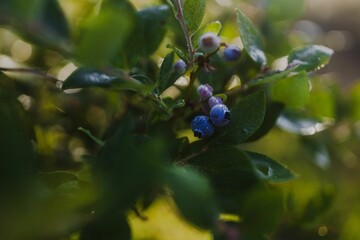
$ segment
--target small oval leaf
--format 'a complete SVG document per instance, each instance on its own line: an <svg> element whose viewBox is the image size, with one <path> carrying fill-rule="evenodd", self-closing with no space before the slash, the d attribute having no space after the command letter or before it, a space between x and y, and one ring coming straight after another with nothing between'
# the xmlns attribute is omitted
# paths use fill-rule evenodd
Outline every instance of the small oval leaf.
<svg viewBox="0 0 360 240"><path fill-rule="evenodd" d="M245 153L249 156L259 178L267 181L276 182L283 182L291 180L295 178L296 176L285 166L263 154L252 152L247 152Z"/></svg>
<svg viewBox="0 0 360 240"><path fill-rule="evenodd" d="M205 14L206 2L206 0L186 0L183 4L183 13L186 25L190 33L194 33L199 27Z"/></svg>
<svg viewBox="0 0 360 240"><path fill-rule="evenodd" d="M265 55L263 51L263 44L261 36L257 29L255 27L246 15L238 9L237 10L237 20L238 28L240 35L240 37L245 49L246 50L253 61L260 64L261 65L266 65L267 60Z"/></svg>
<svg viewBox="0 0 360 240"><path fill-rule="evenodd" d="M296 64L301 66L297 69L300 71L302 70L309 71L316 70L321 68L323 67L329 62L330 58L334 52L333 50L324 46L318 45L309 45L311 46L306 46L298 48L295 49L291 51L288 57L288 60L289 64Z"/></svg>

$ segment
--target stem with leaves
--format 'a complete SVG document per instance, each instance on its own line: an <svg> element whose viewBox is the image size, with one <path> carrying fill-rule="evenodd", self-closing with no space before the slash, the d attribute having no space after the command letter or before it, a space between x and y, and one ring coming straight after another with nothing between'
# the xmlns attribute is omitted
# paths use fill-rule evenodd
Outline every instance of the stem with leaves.
<svg viewBox="0 0 360 240"><path fill-rule="evenodd" d="M183 30L187 44L187 46L190 58L189 66L192 67L194 58L194 52L195 52L192 44L191 35L186 25L183 13L182 4L181 0L175 0L176 10L175 16L177 20L178 20Z"/></svg>

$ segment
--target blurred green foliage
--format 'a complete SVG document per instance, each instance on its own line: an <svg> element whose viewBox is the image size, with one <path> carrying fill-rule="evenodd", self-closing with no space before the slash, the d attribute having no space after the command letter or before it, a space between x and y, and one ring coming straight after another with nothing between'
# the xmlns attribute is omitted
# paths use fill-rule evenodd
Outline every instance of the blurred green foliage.
<svg viewBox="0 0 360 240"><path fill-rule="evenodd" d="M179 12L180 1L68 0L2 0L0 4L0 139L0 238L5 240L38 239L221 239L227 240L290 239L357 239L359 221L357 184L358 156L360 89L358 83L345 95L336 81L327 74L313 73L328 63L334 51L317 43L302 44L301 39L288 34L295 21L304 14L304 0L245 1L238 3L236 10L218 6L225 1L208 1L186 0ZM210 83L216 95L223 96L232 113L230 124L207 139L194 139L189 130L192 117L208 110L196 95L196 85ZM224 42L242 46L242 56L237 62L225 62L222 57L222 50L199 61L190 50L198 51L198 39L205 32L218 33ZM188 64L187 72L182 76L174 70L173 63L180 58ZM165 226L171 230L155 231ZM178 220L169 220L174 213Z"/></svg>

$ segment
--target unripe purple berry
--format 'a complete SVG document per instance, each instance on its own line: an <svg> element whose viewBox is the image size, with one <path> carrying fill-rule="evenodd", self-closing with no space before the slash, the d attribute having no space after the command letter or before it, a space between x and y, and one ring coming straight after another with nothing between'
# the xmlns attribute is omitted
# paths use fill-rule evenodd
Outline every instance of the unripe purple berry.
<svg viewBox="0 0 360 240"><path fill-rule="evenodd" d="M219 104L223 104L223 100L221 98L216 96L213 96L209 98L208 103L210 107L211 108L212 108L216 105Z"/></svg>
<svg viewBox="0 0 360 240"><path fill-rule="evenodd" d="M224 50L223 55L225 60L228 61L237 61L241 56L241 50L238 46L232 45L228 45Z"/></svg>
<svg viewBox="0 0 360 240"><path fill-rule="evenodd" d="M202 138L210 137L214 133L215 129L215 128L208 117L204 115L199 115L194 118L191 123L191 127L195 137Z"/></svg>
<svg viewBox="0 0 360 240"><path fill-rule="evenodd" d="M208 84L202 84L204 85L200 85L197 89L197 91L201 99L206 99L212 96L213 92L213 88Z"/></svg>
<svg viewBox="0 0 360 240"><path fill-rule="evenodd" d="M215 126L220 127L226 126L229 122L230 120L231 114L229 110L226 105L222 104L217 104L211 109L210 113L210 117L211 121Z"/></svg>
<svg viewBox="0 0 360 240"><path fill-rule="evenodd" d="M181 74L185 73L187 66L185 62L181 59L179 60L174 64L174 68L175 72Z"/></svg>
<svg viewBox="0 0 360 240"><path fill-rule="evenodd" d="M212 53L218 50L221 44L221 39L214 33L208 32L210 33L206 33L201 36L199 42L199 47L201 51L208 54Z"/></svg>

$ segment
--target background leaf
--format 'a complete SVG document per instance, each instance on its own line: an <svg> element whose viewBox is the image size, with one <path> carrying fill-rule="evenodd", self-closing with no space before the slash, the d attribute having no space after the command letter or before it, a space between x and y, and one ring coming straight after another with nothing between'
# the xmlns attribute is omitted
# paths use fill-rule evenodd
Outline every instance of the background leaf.
<svg viewBox="0 0 360 240"><path fill-rule="evenodd" d="M308 102L310 98L308 78L306 72L303 71L298 74L292 76L288 78L280 80L272 85L271 90L272 98L277 101L283 102L287 107L294 108L300 108L305 106Z"/></svg>
<svg viewBox="0 0 360 240"><path fill-rule="evenodd" d="M200 26L202 21L205 14L206 2L206 0L187 0L183 1L183 13L186 25L190 33L194 33L199 27Z"/></svg>
<svg viewBox="0 0 360 240"><path fill-rule="evenodd" d="M247 152L245 153L249 156L259 178L267 181L274 182L285 182L291 180L295 178L295 176L288 168L276 161L263 154L251 152Z"/></svg>
<svg viewBox="0 0 360 240"><path fill-rule="evenodd" d="M63 12L57 0L30 0L25 2L20 0L3 0L0 6L0 24L10 25L18 34L26 40L37 45L41 45L43 44L48 47L54 48L61 51L69 51L71 47L70 42L70 28Z"/></svg>
<svg viewBox="0 0 360 240"><path fill-rule="evenodd" d="M141 10L136 13L136 22L131 33L123 48L119 51L114 61L118 65L125 68L130 68L137 63L140 59L148 56L152 54L157 50L163 39L165 35L167 29L167 25L168 19L170 15L170 8L166 5L159 5L156 6L145 8Z"/></svg>
<svg viewBox="0 0 360 240"><path fill-rule="evenodd" d="M299 70L312 71L323 67L329 62L330 58L334 52L333 50L324 46L318 45L310 45L308 46L301 47L293 50L289 53L288 60L289 64L298 64L301 66L297 69Z"/></svg>
<svg viewBox="0 0 360 240"><path fill-rule="evenodd" d="M100 12L86 19L84 25L81 37L77 45L75 55L82 64L93 67L97 67L106 65L121 51L135 26L135 11L132 5L127 1L104 1L101 6Z"/></svg>
<svg viewBox="0 0 360 240"><path fill-rule="evenodd" d="M263 45L260 33L258 31L254 26L249 19L244 13L239 10L237 10L237 20L238 28L240 35L240 37L245 49L253 60L261 65L266 65L267 60L265 55L263 51Z"/></svg>

